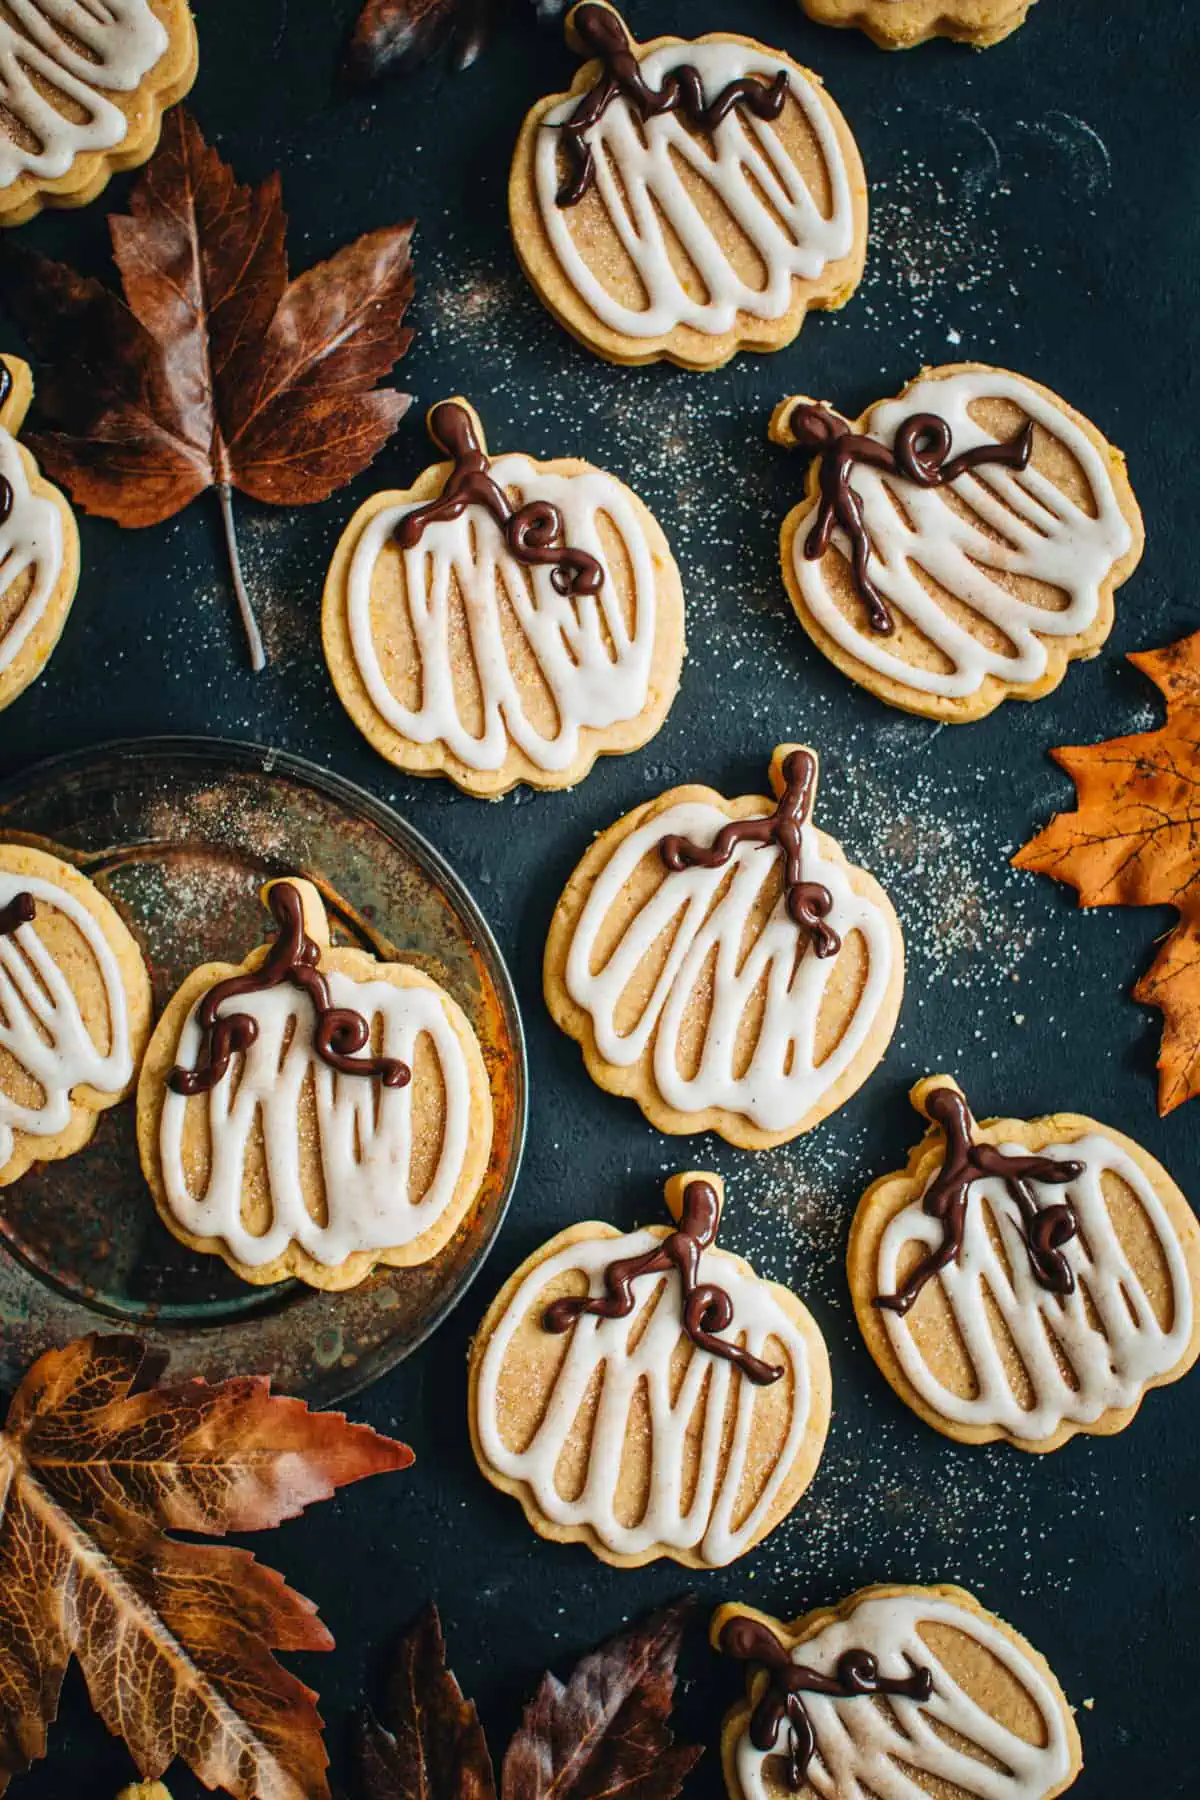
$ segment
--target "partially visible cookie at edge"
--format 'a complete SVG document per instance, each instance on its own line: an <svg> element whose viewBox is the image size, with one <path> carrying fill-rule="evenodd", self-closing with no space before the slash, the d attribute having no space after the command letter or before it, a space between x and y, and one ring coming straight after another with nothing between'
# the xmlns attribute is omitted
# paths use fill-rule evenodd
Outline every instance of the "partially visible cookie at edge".
<svg viewBox="0 0 1200 1800"><path fill-rule="evenodd" d="M981 48L995 46L1023 25L1034 0L799 0L808 16L818 23L836 27L858 27L880 47L889 50L909 49L939 37Z"/></svg>

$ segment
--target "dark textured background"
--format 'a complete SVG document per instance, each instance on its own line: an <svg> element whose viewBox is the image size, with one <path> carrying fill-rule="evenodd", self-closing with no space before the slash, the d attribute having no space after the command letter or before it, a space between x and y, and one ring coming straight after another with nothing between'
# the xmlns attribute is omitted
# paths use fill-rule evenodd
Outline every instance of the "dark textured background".
<svg viewBox="0 0 1200 1800"><path fill-rule="evenodd" d="M1080 1712L1088 1766L1076 1791L1092 1800L1195 1795L1200 1375L1149 1399L1134 1427L1116 1439L1076 1441L1048 1459L953 1447L893 1399L859 1343L841 1273L845 1228L866 1180L901 1162L917 1130L905 1090L931 1068L955 1072L980 1113L1081 1109L1135 1135L1200 1193L1200 1103L1158 1120L1153 1075L1159 1019L1127 998L1169 914L1077 913L1069 892L1007 868L1008 854L1072 794L1045 750L1155 724L1159 704L1120 653L1167 642L1196 626L1193 476L1198 380L1190 342L1200 267L1200 198L1191 114L1200 89L1200 36L1189 0L1146 7L1043 0L1018 36L982 56L944 45L897 57L808 23L791 0L629 0L635 30L745 28L818 68L852 123L871 179L874 230L866 282L841 316L815 315L790 349L709 375L607 368L566 338L525 287L508 243L503 194L510 147L527 105L568 84L575 65L554 29L538 38L523 6L483 62L461 78L435 68L366 100L338 97L333 79L353 0L199 0L198 119L247 180L281 168L297 270L367 227L417 216L417 339L401 375L418 400L372 474L305 514L240 506L246 561L274 660L265 676L249 675L227 591L214 501L142 535L83 519L84 583L48 674L0 719L0 776L52 753L129 732L206 731L284 745L334 767L395 804L448 856L475 892L511 963L524 1010L533 1071L531 1129L523 1181L481 1284L433 1341L350 1409L415 1445L413 1472L362 1486L256 1545L320 1606L339 1647L301 1670L321 1690L336 1778L348 1786L347 1714L379 1677L389 1639L430 1593L442 1606L453 1663L501 1749L537 1676L689 1583L670 1563L635 1574L605 1569L583 1549L544 1545L477 1473L466 1441L464 1351L493 1289L544 1238L573 1218L597 1215L627 1225L657 1217L661 1177L683 1161L720 1167L731 1182L725 1241L805 1296L826 1332L834 1367L835 1417L827 1455L809 1495L763 1548L728 1570L692 1581L706 1605L740 1596L789 1616L876 1579L956 1579L1013 1621L1048 1655ZM398 779L355 734L334 698L318 646L320 581L341 524L373 485L405 485L427 461L423 407L454 390L475 399L495 447L586 456L629 480L658 513L685 572L691 649L678 701L661 735L640 754L603 763L578 791L477 804L446 785ZM801 737L823 752L822 822L889 887L909 940L910 978L900 1029L882 1069L844 1110L799 1144L755 1157L704 1141L674 1145L592 1086L540 1001L540 950L558 889L595 829L673 781L706 780L732 794L759 791L771 746ZM930 363L966 356L1004 363L1057 387L1127 451L1150 538L1105 652L1034 708L1011 702L982 725L941 731L883 708L824 664L795 624L777 576L775 536L801 474L763 435L775 399L805 389L853 413ZM13 1790L25 1796L108 1796L132 1771L72 1681L48 1762ZM104 270L104 203L27 227L22 239ZM737 1678L709 1658L696 1631L684 1710L710 1745ZM697 1798L720 1791L713 1753L693 1778Z"/></svg>

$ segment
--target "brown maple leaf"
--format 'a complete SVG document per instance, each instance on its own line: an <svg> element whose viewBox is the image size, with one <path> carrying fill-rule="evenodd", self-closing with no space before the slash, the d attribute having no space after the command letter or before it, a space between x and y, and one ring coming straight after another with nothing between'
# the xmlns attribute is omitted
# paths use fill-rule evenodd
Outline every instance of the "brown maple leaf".
<svg viewBox="0 0 1200 1800"><path fill-rule="evenodd" d="M1162 1009L1164 1029L1159 1062L1159 1111L1164 1114L1200 1092L1200 632L1164 649L1128 657L1159 687L1167 702L1167 720L1159 729L1112 739L1090 747L1057 748L1051 754L1076 782L1077 810L1059 815L1012 859L1016 866L1051 875L1076 887L1081 905L1175 906L1181 918L1150 968L1133 989L1134 998Z"/></svg>
<svg viewBox="0 0 1200 1800"><path fill-rule="evenodd" d="M326 1800L326 1760L313 1693L277 1663L273 1650L329 1650L333 1642L308 1602L244 1549L174 1540L171 1529L213 1536L270 1528L341 1486L412 1462L408 1448L334 1414L310 1413L301 1401L271 1394L264 1378L146 1386L152 1371L141 1342L132 1337L92 1337L43 1355L24 1377L0 1436L0 1788L43 1753L69 1659L78 1658L95 1711L126 1744L142 1777L157 1777L179 1756L205 1784L245 1800Z"/></svg>
<svg viewBox="0 0 1200 1800"><path fill-rule="evenodd" d="M474 1704L465 1699L454 1675L447 1669L445 1646L436 1606L429 1603L402 1638L389 1676L386 1713L390 1730L368 1711L359 1722L358 1749L363 1788L370 1800L495 1800L495 1782L485 1736Z"/></svg>
<svg viewBox="0 0 1200 1800"><path fill-rule="evenodd" d="M347 46L342 72L350 85L368 88L387 76L411 72L421 66L444 47L449 45L451 66L460 72L473 64L486 44L504 0L365 0ZM532 0L540 20L560 16L569 0Z"/></svg>
<svg viewBox="0 0 1200 1800"><path fill-rule="evenodd" d="M676 1746L668 1722L674 1698L676 1662L690 1603L685 1601L662 1610L610 1640L578 1664L565 1684L547 1672L504 1758L501 1774L501 1800L635 1800L672 1800L703 1751L697 1746Z"/></svg>
<svg viewBox="0 0 1200 1800"><path fill-rule="evenodd" d="M0 248L0 290L37 356L49 365L38 386L38 429L25 440L48 472L82 509L136 528L163 522L211 486L220 497L234 583L256 670L266 662L240 569L232 509L233 489L276 505L321 501L363 469L381 449L409 403L409 396L376 387L406 350L412 334L401 324L412 293L411 223L371 232L289 282L280 180L273 174L256 191L239 184L183 107L165 117L160 146L131 193L129 215L111 215L108 223L125 301L99 282L7 241Z"/></svg>

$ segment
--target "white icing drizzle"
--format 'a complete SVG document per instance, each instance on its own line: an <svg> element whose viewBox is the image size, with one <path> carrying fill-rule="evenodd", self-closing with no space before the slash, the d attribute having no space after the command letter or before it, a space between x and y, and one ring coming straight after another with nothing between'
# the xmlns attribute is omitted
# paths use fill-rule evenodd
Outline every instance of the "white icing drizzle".
<svg viewBox="0 0 1200 1800"><path fill-rule="evenodd" d="M294 1242L321 1264L335 1267L355 1251L402 1247L432 1228L454 1197L468 1147L473 1088L463 1048L436 991L378 981L356 982L332 968L326 971L333 1006L351 1008L382 1028L382 1053L413 1066L419 1039L426 1037L437 1056L445 1098L444 1130L436 1170L424 1196L412 1198L414 1081L403 1088L387 1088L376 1078L338 1074L316 1056L313 1047L314 1010L310 1001L287 986L241 996L222 1009L248 1013L259 1023L256 1041L206 1095L190 1098L166 1090L159 1135L166 1200L174 1217L190 1235L222 1239L236 1259L254 1268L272 1262ZM301 1170L300 1096L311 1078L328 1223L317 1224L307 1208ZM261 1236L250 1233L242 1219L243 1188L254 1129L260 1122L272 1216ZM207 1105L212 1164L203 1193L193 1192L183 1161L183 1140L188 1108ZM194 1007L181 1033L176 1061L188 1069L196 1065L202 1038Z"/></svg>
<svg viewBox="0 0 1200 1800"><path fill-rule="evenodd" d="M908 1381L927 1404L953 1423L999 1427L1028 1442L1050 1437L1062 1424L1090 1425L1109 1410L1133 1406L1150 1381L1171 1369L1185 1352L1191 1335L1194 1305L1186 1259L1166 1209L1144 1171L1120 1146L1098 1133L1072 1143L1047 1145L1038 1153L1054 1160L1084 1160L1085 1172L1070 1184L1045 1190L1051 1200L1069 1199L1078 1221L1078 1234L1062 1248L1075 1277L1075 1293L1061 1297L1040 1286L1033 1275L1015 1207L998 1178L985 1178L971 1185L960 1260L935 1276L951 1308L978 1384L978 1394L970 1399L949 1391L937 1381L913 1339L912 1326L920 1318L920 1298L906 1318L882 1310L891 1344ZM1171 1323L1164 1331L1122 1245L1103 1192L1102 1175L1108 1170L1132 1189L1158 1242L1171 1285ZM877 1269L880 1294L896 1291L898 1260L906 1242L933 1246L941 1241L940 1224L923 1213L919 1197L892 1219L880 1240ZM1025 1408L1013 1393L985 1306L985 1288L999 1310L1030 1379L1034 1400ZM1062 1347L1078 1386L1065 1379L1048 1335L1051 1330ZM998 1230L1011 1271L1007 1270L987 1230L988 1213ZM1028 1154L1020 1145L999 1146L1005 1154ZM1092 1302L1098 1323L1088 1318L1085 1295Z"/></svg>
<svg viewBox="0 0 1200 1800"><path fill-rule="evenodd" d="M559 208L558 126L572 115L581 97L572 96L548 113L536 138L534 172L539 213L564 275L600 321L635 339L656 337L684 324L713 337L730 332L741 312L766 321L781 318L791 302L793 278L814 282L828 265L849 255L855 242L850 178L838 136L815 87L787 60L746 42L672 42L639 58L644 80L656 88L667 72L685 62L698 69L707 99L741 76L789 74L789 104L799 105L817 142L830 184L832 207L827 219L771 124L735 107L709 139L693 136L673 112L640 122L623 96L616 98L586 138L595 156L596 187L613 232L640 275L647 303L638 309L621 305L595 272L571 235L572 208ZM719 239L680 179L675 157L708 183L763 260L766 284L753 287L736 271ZM672 265L664 232L665 219L701 277L700 291L689 292Z"/></svg>
<svg viewBox="0 0 1200 1800"><path fill-rule="evenodd" d="M870 575L891 611L906 618L947 657L950 669L925 669L893 653L889 638L846 618L833 596L829 557L808 562L803 550L816 516L816 505L801 519L793 542L792 571L809 614L841 647L874 671L926 694L958 698L976 693L989 674L1017 684L1033 684L1046 673L1047 653L1042 638L1066 638L1086 630L1097 617L1102 587L1134 540L1121 511L1106 460L1088 436L1051 399L1015 375L991 368L920 380L902 396L876 405L867 421L868 435L890 445L902 420L923 410L941 415L952 429L952 456L992 440L967 411L972 404L991 398L1011 400L1076 457L1094 497L1096 517L1081 509L1032 464L1023 473L989 464L961 476L946 488L923 488L899 476L856 464L850 474L871 542ZM989 648L947 612L922 583L919 569L1007 638L1012 651ZM1006 582L1026 576L1062 590L1068 602L1056 611L1023 601ZM849 561L849 540L839 527L833 543ZM950 492L976 516L964 517L947 501ZM1000 543L980 527L999 533Z"/></svg>
<svg viewBox="0 0 1200 1800"><path fill-rule="evenodd" d="M747 954L742 955L747 925L765 883L778 871L779 851L743 842L735 848L730 864L714 869L696 867L668 873L650 899L634 914L602 967L593 968L598 932L642 861L670 833L707 845L729 821L727 815L708 802L683 802L650 819L626 836L598 875L576 925L566 962L565 981L569 996L591 1016L597 1049L605 1061L620 1068L634 1065L652 1043L653 1078L664 1102L683 1113L718 1107L740 1114L764 1131L786 1131L807 1115L850 1066L874 1028L891 979L894 957L890 921L877 904L852 888L847 867L823 853L820 834L810 823L802 827L804 879L826 886L834 900L827 922L845 942L857 931L865 940L868 964L863 992L840 1040L823 1062L815 1063L815 1034L821 1003L838 958L818 958L788 914L783 893ZM689 1005L715 950L711 1011L696 1072L686 1078L679 1069L679 1047ZM641 1015L625 1029L616 1024L621 1001L656 939L673 932L670 951ZM745 1009L765 976L767 991L761 1031L748 1065L739 1076L733 1072L738 1033Z"/></svg>
<svg viewBox="0 0 1200 1800"><path fill-rule="evenodd" d="M905 1678L914 1664L930 1670L935 1688L928 1703L892 1696L882 1708L867 1697L839 1699L807 1693L801 1696L817 1742L807 1781L820 1800L928 1800L928 1788L904 1770L903 1764L977 1800L1044 1800L1066 1780L1072 1768L1072 1751L1058 1694L1021 1648L988 1619L945 1596L927 1592L868 1599L792 1650L792 1660L832 1676L841 1653L863 1648L877 1657L882 1675ZM917 1629L924 1624L946 1625L982 1646L1023 1688L1045 1723L1045 1744L1031 1744L979 1705L953 1679ZM769 1800L764 1763L786 1749L786 1722L774 1751L758 1751L745 1730L735 1751L738 1784L746 1800ZM934 1722L966 1740L1002 1766L996 1769L938 1734Z"/></svg>
<svg viewBox="0 0 1200 1800"><path fill-rule="evenodd" d="M28 594L6 629L0 630L0 675L14 663L18 654L45 613L62 572L64 557L63 527L57 506L48 498L32 493L16 442L8 432L0 428L0 474L10 485L13 498L9 517L0 524L0 602L29 569L34 573Z"/></svg>
<svg viewBox="0 0 1200 1800"><path fill-rule="evenodd" d="M594 555L605 571L598 594L560 595L553 585L549 566L531 567L514 559L496 522L481 507L470 507L456 520L430 523L416 546L402 551L392 538L398 523L415 505L388 507L373 518L356 547L349 574L349 629L356 664L376 712L400 734L418 743L440 742L469 768L497 770L514 744L538 769L566 769L578 754L581 730L598 730L638 716L648 697L658 625L654 560L631 495L614 478L599 470L567 476L548 473L515 453L494 459L489 472L498 486L518 492L518 507L534 500L551 502L562 514L565 543ZM380 665L371 623L371 588L375 567L386 546L403 558L407 606L420 658L422 702L416 711L402 705L389 688ZM520 677L509 661L502 631L502 599L506 599L530 646L554 705L558 720L552 735L545 735L528 715ZM482 731L475 735L462 718L455 691L450 601L455 580L463 598L483 709ZM601 521L610 521L626 551L633 598L633 632L627 625L601 535Z"/></svg>
<svg viewBox="0 0 1200 1800"><path fill-rule="evenodd" d="M43 1138L57 1136L71 1124L73 1089L84 1084L104 1094L120 1094L133 1077L133 1064L126 994L119 963L100 924L73 894L51 881L31 874L0 870L0 908L22 893L30 893L39 904L61 913L81 934L100 974L108 1010L110 1046L104 1054L91 1036L69 979L43 943L37 919L0 938L0 1047L42 1090L37 1103L20 1103L0 1086L0 1170L12 1157L17 1132Z"/></svg>
<svg viewBox="0 0 1200 1800"><path fill-rule="evenodd" d="M811 1413L811 1384L805 1338L767 1287L717 1248L701 1252L698 1281L721 1285L733 1302L733 1322L723 1335L762 1358L770 1338L781 1348L793 1388L789 1428L772 1471L747 1517L735 1523L735 1509L754 1430L756 1409L773 1389L755 1386L723 1359L695 1349L673 1404L669 1366L682 1334L678 1273L642 1275L633 1282L635 1308L628 1318L604 1319L590 1315L578 1319L538 1430L523 1451L508 1447L500 1430L499 1387L513 1337L531 1311L541 1313L550 1284L570 1269L586 1273L591 1295L604 1293L603 1272L614 1260L651 1252L662 1240L645 1230L625 1236L586 1240L566 1246L531 1270L489 1339L479 1370L475 1423L484 1455L492 1470L527 1484L541 1514L561 1526L588 1526L613 1554L639 1556L656 1545L695 1552L709 1566L723 1566L746 1550L765 1522L803 1444ZM615 1504L631 1406L640 1383L646 1383L651 1421L651 1476L645 1514L634 1525L620 1522ZM563 1499L555 1483L555 1470L593 1376L600 1366L604 1372L584 1486L576 1500ZM708 1379L696 1489L685 1511L683 1504L686 1433ZM723 1478L720 1443L731 1381L738 1384L733 1434ZM629 1342L665 1283L668 1287L635 1348Z"/></svg>
<svg viewBox="0 0 1200 1800"><path fill-rule="evenodd" d="M0 19L0 103L36 142L31 148L8 133L0 133L0 185L7 186L26 173L48 180L65 175L80 152L110 149L123 142L128 128L124 113L104 94L132 92L169 47L169 34L145 0L6 0L11 18ZM55 96L83 114L79 118L55 103ZM51 89L50 98L37 86L35 76Z"/></svg>

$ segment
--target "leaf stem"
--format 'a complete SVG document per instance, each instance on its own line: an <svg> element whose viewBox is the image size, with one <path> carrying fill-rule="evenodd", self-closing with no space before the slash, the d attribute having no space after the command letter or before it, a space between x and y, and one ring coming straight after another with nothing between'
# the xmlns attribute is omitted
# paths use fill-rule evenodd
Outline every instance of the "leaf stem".
<svg viewBox="0 0 1200 1800"><path fill-rule="evenodd" d="M267 660L260 631L245 583L236 532L231 484L219 483L217 487L234 590L249 649L251 668L256 673L265 669Z"/></svg>

